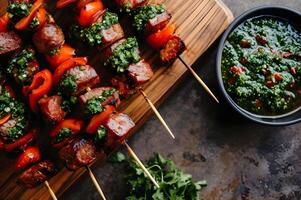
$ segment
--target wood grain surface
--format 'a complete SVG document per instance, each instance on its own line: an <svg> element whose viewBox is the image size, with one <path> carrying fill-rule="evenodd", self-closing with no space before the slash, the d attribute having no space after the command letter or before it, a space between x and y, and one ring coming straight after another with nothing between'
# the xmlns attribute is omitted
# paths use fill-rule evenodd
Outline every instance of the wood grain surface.
<svg viewBox="0 0 301 200"><path fill-rule="evenodd" d="M177 34L181 36L187 46L187 50L183 53L183 57L189 64L193 64L221 34L226 29L233 19L231 11L219 0L162 0L173 16L173 20L177 25ZM187 69L178 59L171 67L160 66L157 54L146 47L142 48L143 57L151 63L155 72L151 81L144 85L144 91L155 105L159 105L172 90L186 73ZM14 161L5 157L4 155L0 154L1 163L0 168L0 200L13 200L20 199L24 200L33 199L52 199L46 188L42 185L33 189L26 189L16 184L16 175L13 169ZM122 104L119 110L130 115L137 125L134 132L143 124L152 113L150 108L141 95L136 94ZM62 168L56 176L48 182L58 197L78 179L82 175L86 173L84 168L78 170L73 172ZM93 58L90 58L92 66L102 65L99 62L98 56L95 52ZM58 21L63 18L64 13L59 13L54 16L59 17ZM101 167L99 162L94 165ZM193 66L196 67L206 67L204 66ZM208 100L211 100L208 95ZM177 135L176 131L173 132Z"/></svg>

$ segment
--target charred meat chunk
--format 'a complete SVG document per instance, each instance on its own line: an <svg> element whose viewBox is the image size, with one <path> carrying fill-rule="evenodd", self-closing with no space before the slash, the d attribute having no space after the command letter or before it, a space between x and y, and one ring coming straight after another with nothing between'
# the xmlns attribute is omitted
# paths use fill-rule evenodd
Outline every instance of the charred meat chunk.
<svg viewBox="0 0 301 200"><path fill-rule="evenodd" d="M171 18L171 15L165 11L165 12L162 13L147 21L146 30L145 28L146 33L151 33L156 32L164 28L169 22Z"/></svg>
<svg viewBox="0 0 301 200"><path fill-rule="evenodd" d="M54 175L57 171L54 164L51 162L47 160L45 161L43 161L33 166L26 170L20 175L18 179L18 183L20 183L26 187L29 188L33 188L43 183Z"/></svg>
<svg viewBox="0 0 301 200"><path fill-rule="evenodd" d="M62 106L63 101L62 97L58 95L53 95L55 96L45 97L39 100L39 102L40 110L44 117L46 121L53 123L56 123L61 121L65 118L66 114Z"/></svg>
<svg viewBox="0 0 301 200"><path fill-rule="evenodd" d="M92 88L98 85L100 81L100 79L97 73L94 68L88 65L80 65L82 66L77 66L67 71L66 72L63 76L60 82L60 88L62 92L70 94L76 96L80 94L86 90L88 88Z"/></svg>
<svg viewBox="0 0 301 200"><path fill-rule="evenodd" d="M100 106L113 105L116 107L120 102L119 95L117 90L111 87L102 87L98 88L95 88L87 92L79 97L79 100L82 107L85 107L86 104L90 102L89 101L97 99L99 100L98 102Z"/></svg>
<svg viewBox="0 0 301 200"><path fill-rule="evenodd" d="M78 138L71 143L59 150L59 156L65 163L67 168L71 170L75 170L78 168L91 164L96 158L97 152L96 153L96 148L93 141L92 140L84 139L85 138L80 139Z"/></svg>
<svg viewBox="0 0 301 200"><path fill-rule="evenodd" d="M122 28L119 23L118 16L117 14L109 12L103 12L98 16L93 24L88 27L74 26L73 27L73 34L82 41L92 46L96 46L100 48L103 48L108 46L123 38L124 37L124 33Z"/></svg>
<svg viewBox="0 0 301 200"><path fill-rule="evenodd" d="M26 48L16 53L9 62L6 70L8 74L15 79L15 81L23 86L26 85L30 84L31 81L35 73L39 72L39 65L35 57L35 53L33 49L31 48Z"/></svg>
<svg viewBox="0 0 301 200"><path fill-rule="evenodd" d="M6 32L0 32L0 56L3 55L14 52L15 51L21 48L22 42L21 38L14 32L12 31L8 31Z"/></svg>
<svg viewBox="0 0 301 200"><path fill-rule="evenodd" d="M136 85L140 85L150 80L153 75L153 72L151 66L144 60L142 60L137 63L132 64L127 68L128 74L128 75L135 84Z"/></svg>
<svg viewBox="0 0 301 200"><path fill-rule="evenodd" d="M106 55L108 58L105 64L111 66L116 72L121 73L126 71L127 67L131 64L139 62L141 60L139 48L137 40L135 37L131 37L124 40L119 41L121 42L116 43L106 50Z"/></svg>
<svg viewBox="0 0 301 200"><path fill-rule="evenodd" d="M36 47L40 53L44 53L52 54L57 50L63 45L65 40L64 35L60 27L54 23L47 23L33 35L33 41Z"/></svg>
<svg viewBox="0 0 301 200"><path fill-rule="evenodd" d="M164 27L170 21L171 15L167 13L165 8L164 5L160 4L148 4L150 5L145 5L138 8L137 9L134 13L134 20L133 24L136 30L139 32L145 31L146 32L155 32L160 29Z"/></svg>
<svg viewBox="0 0 301 200"><path fill-rule="evenodd" d="M166 45L160 52L160 58L163 63L170 64L174 62L177 58L185 49L185 45L183 41L178 36L174 36L170 38Z"/></svg>
<svg viewBox="0 0 301 200"><path fill-rule="evenodd" d="M129 135L131 130L134 128L135 124L129 116L125 114L121 113L117 113L111 115L104 125L108 135L107 134L105 145L110 148L115 148L117 144L122 144L124 141Z"/></svg>
<svg viewBox="0 0 301 200"><path fill-rule="evenodd" d="M144 5L149 2L147 1L149 0L115 0L116 3L121 10L127 13L129 13L133 10L140 6Z"/></svg>

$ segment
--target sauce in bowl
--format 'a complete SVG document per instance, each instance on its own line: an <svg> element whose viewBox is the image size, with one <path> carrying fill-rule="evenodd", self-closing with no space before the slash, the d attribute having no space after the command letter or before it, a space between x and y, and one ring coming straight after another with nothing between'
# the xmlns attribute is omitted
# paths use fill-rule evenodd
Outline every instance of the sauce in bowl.
<svg viewBox="0 0 301 200"><path fill-rule="evenodd" d="M273 17L263 16L250 19L238 26L229 36L225 44L222 55L222 77L226 90L237 104L242 108L252 113L265 116L271 116L282 115L298 109L301 105L301 33L286 21Z"/></svg>

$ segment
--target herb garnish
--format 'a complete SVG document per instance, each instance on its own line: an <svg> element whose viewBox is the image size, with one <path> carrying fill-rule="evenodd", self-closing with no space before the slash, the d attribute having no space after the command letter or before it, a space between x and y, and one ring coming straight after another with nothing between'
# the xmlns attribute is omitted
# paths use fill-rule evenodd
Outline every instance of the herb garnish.
<svg viewBox="0 0 301 200"><path fill-rule="evenodd" d="M62 109L67 113L70 113L72 109L73 106L77 104L77 98L74 96L72 96L68 99L64 97L64 98L61 105ZM60 95L62 95L61 93Z"/></svg>
<svg viewBox="0 0 301 200"><path fill-rule="evenodd" d="M134 14L134 22L133 24L137 31L143 31L143 30L146 26L146 22L151 19L160 14L166 11L165 6L161 4L157 5L148 5L142 6L137 9Z"/></svg>
<svg viewBox="0 0 301 200"><path fill-rule="evenodd" d="M107 134L107 129L102 125L100 126L99 126L96 133L95 140L98 144L99 143L104 142L102 141L106 138Z"/></svg>
<svg viewBox="0 0 301 200"><path fill-rule="evenodd" d="M54 56L60 51L60 48L53 48L55 49L50 50L48 54L53 57Z"/></svg>
<svg viewBox="0 0 301 200"><path fill-rule="evenodd" d="M9 17L11 21L15 23L19 21L24 17L29 15L32 4L28 3L12 3L8 6L7 11L9 13Z"/></svg>
<svg viewBox="0 0 301 200"><path fill-rule="evenodd" d="M7 129L7 133L10 139L15 140L24 135L24 131L26 127L26 121L24 117L25 116L21 116L17 118L16 119L16 124L12 127Z"/></svg>
<svg viewBox="0 0 301 200"><path fill-rule="evenodd" d="M77 89L77 85L76 80L77 82L77 77L74 75L70 74L67 74L63 75L63 76L60 82L60 83L59 87L60 86L61 91L65 93L65 92L69 94L73 92Z"/></svg>
<svg viewBox="0 0 301 200"><path fill-rule="evenodd" d="M105 64L105 65L109 65L113 68L116 69L117 72L120 73L124 72L128 66L130 64L139 62L141 58L139 54L138 45L137 39L134 37L130 37L116 48L113 53L113 55L109 58Z"/></svg>
<svg viewBox="0 0 301 200"><path fill-rule="evenodd" d="M7 91L4 87L0 86L0 92L1 90L0 99L0 117L3 117L8 114L11 114L13 118L16 118L20 116L23 116L25 112L25 107L23 103L19 102L12 97L10 95L9 91Z"/></svg>
<svg viewBox="0 0 301 200"><path fill-rule="evenodd" d="M72 130L71 130L68 128L62 128L59 132L57 136L55 138L54 142L57 143L61 142L62 140L72 135L73 134Z"/></svg>
<svg viewBox="0 0 301 200"><path fill-rule="evenodd" d="M28 70L28 63L34 60L34 52L30 49L24 49L14 57L8 64L8 66L6 70L8 74L9 74L19 81L23 84L29 82L31 79L31 77L29 77Z"/></svg>
<svg viewBox="0 0 301 200"><path fill-rule="evenodd" d="M103 107L101 104L107 99L105 98L113 94L116 90L114 89L104 90L101 96L97 96L90 99L86 102L85 107L85 113L88 115L93 115L102 112L104 108Z"/></svg>
<svg viewBox="0 0 301 200"><path fill-rule="evenodd" d="M100 96L99 97L95 97L88 100L85 105L85 113L88 115L93 115L99 113L103 111L103 106L101 104L105 99L104 97Z"/></svg>
<svg viewBox="0 0 301 200"><path fill-rule="evenodd" d="M101 30L105 30L109 28L113 25L118 23L118 15L114 13L108 12L106 12L103 17L103 21L99 23L95 23L90 26L91 27L85 28L78 26L74 26L72 27L74 35L78 38L92 46L101 45L103 36L100 32Z"/></svg>
<svg viewBox="0 0 301 200"><path fill-rule="evenodd" d="M32 30L33 29L40 25L40 22L38 18L34 17L29 26Z"/></svg>
<svg viewBox="0 0 301 200"><path fill-rule="evenodd" d="M130 170L129 174L127 178L127 182L129 186L130 192L130 196L127 197L126 200L189 200L200 200L199 191L206 185L206 181L193 182L191 175L185 173L176 167L173 161L165 159L159 154L155 154L155 155L148 163L147 167L150 172L159 184L160 188L156 188L143 172L139 166L133 161L130 162Z"/></svg>
<svg viewBox="0 0 301 200"><path fill-rule="evenodd" d="M112 163L120 163L126 160L126 156L122 153L118 151L119 152L117 152L113 154L109 157L108 161Z"/></svg>

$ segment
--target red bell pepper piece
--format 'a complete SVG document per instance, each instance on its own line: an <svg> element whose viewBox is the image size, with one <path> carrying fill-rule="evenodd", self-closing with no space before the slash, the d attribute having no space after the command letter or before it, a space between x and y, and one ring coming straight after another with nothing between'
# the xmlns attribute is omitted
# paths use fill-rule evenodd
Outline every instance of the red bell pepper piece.
<svg viewBox="0 0 301 200"><path fill-rule="evenodd" d="M47 69L45 69L41 71L34 75L33 80L30 86L27 86L23 87L22 91L24 95L28 95L29 93L29 104L32 111L37 113L38 111L38 100L45 95L51 90L53 83L53 78L51 72Z"/></svg>
<svg viewBox="0 0 301 200"><path fill-rule="evenodd" d="M0 119L0 126L7 122L11 117L11 114L8 114L6 115Z"/></svg>
<svg viewBox="0 0 301 200"><path fill-rule="evenodd" d="M88 26L92 24L93 23L94 15L98 12L102 10L104 10L104 6L102 2L98 0L96 1L85 4L85 6L81 8L79 13L78 22L81 26Z"/></svg>
<svg viewBox="0 0 301 200"><path fill-rule="evenodd" d="M77 1L78 0L58 0L56 3L56 8L60 8L59 9L63 8L68 5Z"/></svg>
<svg viewBox="0 0 301 200"><path fill-rule="evenodd" d="M52 138L57 136L62 128L67 128L71 130L72 130L73 134L75 134L79 133L84 126L84 121L75 119L67 119L60 122L51 130L49 134Z"/></svg>
<svg viewBox="0 0 301 200"><path fill-rule="evenodd" d="M48 55L47 54L46 59L51 66L54 70L61 64L65 61L71 58L75 55L75 49L66 44L64 44L57 53L53 56Z"/></svg>
<svg viewBox="0 0 301 200"><path fill-rule="evenodd" d="M42 6L43 2L43 0L36 0L32 7L31 6L30 14L19 21L15 26L16 29L19 30L23 30L27 28L27 27L31 22L35 16L37 10Z"/></svg>
<svg viewBox="0 0 301 200"><path fill-rule="evenodd" d="M74 67L79 65L83 65L87 64L87 58L85 57L78 57L76 58L71 58L67 60L57 67L54 73L54 84L57 85L59 84L61 78L64 74L65 72Z"/></svg>
<svg viewBox="0 0 301 200"><path fill-rule="evenodd" d="M9 20L8 13L6 13L0 17L0 32L2 32L7 31L8 23L9 25Z"/></svg>
<svg viewBox="0 0 301 200"><path fill-rule="evenodd" d="M167 26L163 29L148 36L147 39L148 44L154 48L158 49L162 48L166 45L168 41L174 33L176 28L175 24L170 24L172 25Z"/></svg>
<svg viewBox="0 0 301 200"><path fill-rule="evenodd" d="M39 23L39 25L34 29L37 30L40 28L46 23L47 19L47 14L48 14L46 10L43 8L41 8L36 12L34 17L36 17L38 19Z"/></svg>
<svg viewBox="0 0 301 200"><path fill-rule="evenodd" d="M40 161L41 157L41 153L39 149L40 148L34 147L28 147L18 158L16 162L16 170L20 170L25 168L34 163Z"/></svg>
<svg viewBox="0 0 301 200"><path fill-rule="evenodd" d="M6 152L10 152L27 144L28 144L36 139L38 135L38 129L33 129L31 130L26 134L20 138L18 139L13 143L7 144L4 145L4 148Z"/></svg>
<svg viewBox="0 0 301 200"><path fill-rule="evenodd" d="M108 105L104 108L106 109L102 112L93 116L88 125L86 129L86 132L89 134L95 134L99 126L103 124L110 116L115 110L115 107L111 105Z"/></svg>

